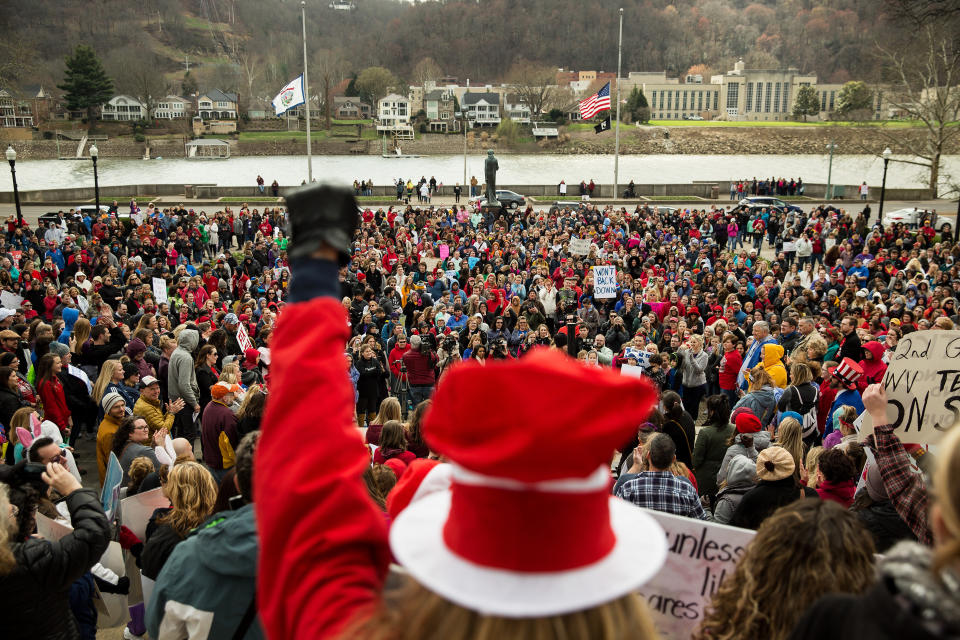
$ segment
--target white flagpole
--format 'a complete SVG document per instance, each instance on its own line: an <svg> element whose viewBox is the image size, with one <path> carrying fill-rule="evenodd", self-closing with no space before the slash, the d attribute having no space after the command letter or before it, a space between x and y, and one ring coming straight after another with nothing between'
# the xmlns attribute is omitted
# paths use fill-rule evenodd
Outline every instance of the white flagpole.
<svg viewBox="0 0 960 640"><path fill-rule="evenodd" d="M308 183L312 181L312 161L311 138L310 111L310 102L308 84L307 55L306 27L305 18L305 10L306 4L305 0L301 0L303 43L303 88L306 119L307 149Z"/></svg>
<svg viewBox="0 0 960 640"><path fill-rule="evenodd" d="M613 197L617 198L619 194L618 185L619 157L619 142L620 138L619 134L620 114L621 103L620 84L622 53L622 37L623 15L623 8L619 8L619 36L618 53L616 99L616 121L615 144L614 190Z"/></svg>

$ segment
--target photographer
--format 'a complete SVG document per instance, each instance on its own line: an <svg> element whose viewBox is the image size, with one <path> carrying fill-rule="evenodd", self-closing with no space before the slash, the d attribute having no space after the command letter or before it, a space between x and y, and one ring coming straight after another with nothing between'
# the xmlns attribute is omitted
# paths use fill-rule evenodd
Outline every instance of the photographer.
<svg viewBox="0 0 960 640"><path fill-rule="evenodd" d="M0 466L0 591L5 597L4 639L22 638L34 640L79 637L74 617L70 609L69 595L71 585L94 565L107 548L110 532L109 523L94 491L84 488L61 464L51 463L45 466L34 463L21 463L14 466ZM36 504L48 486L65 498L74 531L55 542L27 535L34 529ZM7 504L8 490L14 496L12 509Z"/></svg>
<svg viewBox="0 0 960 640"><path fill-rule="evenodd" d="M435 367L439 361L437 355L419 335L413 335L410 339L410 349L403 355L402 360L407 369L412 404L415 406L429 397L436 382Z"/></svg>

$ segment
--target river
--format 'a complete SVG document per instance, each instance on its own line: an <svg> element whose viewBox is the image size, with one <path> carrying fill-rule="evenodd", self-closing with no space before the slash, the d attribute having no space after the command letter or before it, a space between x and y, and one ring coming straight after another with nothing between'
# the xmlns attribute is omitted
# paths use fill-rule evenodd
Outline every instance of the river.
<svg viewBox="0 0 960 640"><path fill-rule="evenodd" d="M810 155L624 155L620 157L619 182L624 185L632 179L639 184L675 184L736 178L769 177L801 178L807 183L827 183L828 157ZM307 177L306 156L268 156L264 157L236 157L225 160L189 160L181 158L145 160L100 158L99 178L101 186L142 184L216 184L222 186L254 185L258 174L262 175L268 186L275 178L283 185L298 184ZM355 179L372 180L379 185L396 182L397 178L412 179L435 176L440 183L449 184L462 181L464 174L463 155L440 155L389 159L376 156L313 156L313 174L317 180L349 184ZM607 155L541 155L503 154L498 156L499 164L498 182L503 185L554 184L563 179L569 184L592 179L599 183L613 183L614 157ZM18 183L21 190L80 187L93 185L92 163L88 160L21 160L16 163ZM881 184L884 163L877 157L861 155L836 155L833 160L832 179L833 184ZM886 185L891 188L926 187L927 169L891 160ZM951 174L960 180L960 156L946 156L941 166L941 184L945 186ZM484 155L467 155L467 176L476 175L482 181Z"/></svg>

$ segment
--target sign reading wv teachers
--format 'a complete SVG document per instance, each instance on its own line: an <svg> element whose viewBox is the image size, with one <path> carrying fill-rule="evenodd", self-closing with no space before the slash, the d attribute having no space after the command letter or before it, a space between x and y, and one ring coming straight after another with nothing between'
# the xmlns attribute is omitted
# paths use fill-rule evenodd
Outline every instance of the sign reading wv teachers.
<svg viewBox="0 0 960 640"><path fill-rule="evenodd" d="M690 637L703 618L709 602L723 580L734 571L737 562L756 532L743 529L647 510L663 528L667 536L668 552L666 561L658 573L638 590L652 612L655 624L663 639L685 639Z"/></svg>
<svg viewBox="0 0 960 640"><path fill-rule="evenodd" d="M593 266L594 284L594 297L599 299L610 298L616 298L617 279L615 266Z"/></svg>
<svg viewBox="0 0 960 640"><path fill-rule="evenodd" d="M897 436L905 443L934 444L960 419L960 331L925 330L908 334L899 341L883 379L883 383L888 400L887 417ZM869 414L865 414L860 431L861 439L873 432L873 424Z"/></svg>

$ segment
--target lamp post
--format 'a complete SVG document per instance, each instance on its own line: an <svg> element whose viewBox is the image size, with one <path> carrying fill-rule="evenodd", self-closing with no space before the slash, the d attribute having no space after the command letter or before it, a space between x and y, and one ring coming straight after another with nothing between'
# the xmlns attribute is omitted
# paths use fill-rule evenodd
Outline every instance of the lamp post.
<svg viewBox="0 0 960 640"><path fill-rule="evenodd" d="M828 177L826 192L826 200L832 200L832 163L834 150L837 148L832 140L826 147L829 152Z"/></svg>
<svg viewBox="0 0 960 640"><path fill-rule="evenodd" d="M98 170L97 166L98 154L98 149L95 144L89 148L89 153L93 163L95 188L95 201L97 216L100 216L100 202L98 178Z"/></svg>
<svg viewBox="0 0 960 640"><path fill-rule="evenodd" d="M23 227L23 219L20 202L15 170L15 164L17 156L15 149L10 144L6 152L6 158L10 165L13 184L14 196L18 223L18 227Z"/></svg>
<svg viewBox="0 0 960 640"><path fill-rule="evenodd" d="M878 220L882 225L883 217L883 212L885 197L885 186L887 175L888 164L892 155L892 150L888 147L883 150L882 155L881 153L884 162L884 166L878 214Z"/></svg>

